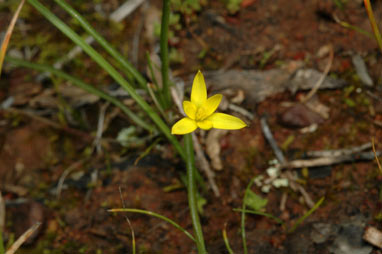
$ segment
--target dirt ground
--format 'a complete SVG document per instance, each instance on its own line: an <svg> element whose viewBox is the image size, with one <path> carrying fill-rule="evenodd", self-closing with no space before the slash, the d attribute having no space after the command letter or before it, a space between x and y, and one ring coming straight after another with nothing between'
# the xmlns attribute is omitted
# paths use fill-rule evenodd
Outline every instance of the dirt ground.
<svg viewBox="0 0 382 254"><path fill-rule="evenodd" d="M381 149L382 134L381 55L374 40L337 22L341 20L371 33L371 29L362 1L245 0L237 13L230 14L223 1L207 1L199 11L181 15L178 27L168 43L177 54L171 68L174 79L183 79L187 87L198 68L205 72L236 70L237 75L253 71L267 80L273 72L293 69L289 78L293 77L298 66L323 73L329 61L325 50L332 48L334 56L328 77L342 81L343 85L330 89L320 89L313 97L315 111L298 103L309 91L298 89L294 94L287 89L271 94L259 102L251 97L252 85L211 86L209 90L220 89L229 101L248 113L243 114L230 108L225 110L242 118L250 125L245 129L223 133L218 140L221 151L217 155L222 161L223 168L215 172L215 180L221 196L214 195L206 178L200 192L205 201L201 217L208 254L228 253L221 231L225 228L233 253L243 253L240 220L241 213L232 209L241 208L246 187L255 176L267 177L266 171L275 155L264 135L260 121L265 116L276 141L288 161L307 158L308 152L359 147L374 138L377 152ZM26 69L7 66L0 81L0 101L14 98L12 106L0 109L0 188L6 205L5 242L14 240L38 220L43 224L18 253L131 253L132 241L128 218L134 231L138 253L197 253L196 247L190 239L172 226L154 217L132 213L109 213L108 209L125 207L149 210L170 218L192 233L185 187L181 180L186 167L164 138L144 140L147 133L138 133L138 139L125 148L115 141L119 131L132 123L123 113L101 100L72 89L66 82L55 78L40 80L39 73ZM381 249L362 241L362 235L369 225L381 229L382 211L382 177L369 145L366 160L355 153L350 162L324 166L285 169L280 177L286 177L286 172L293 176L296 186L273 187L267 192L262 191L263 186L254 184L251 190L268 201L263 211L283 220L283 225L261 215L246 215L247 253L382 253ZM75 3L79 9L103 35L124 54L129 56L141 72L148 77L146 51L154 52L159 40L152 36L150 23L160 9L161 1L147 1L120 24L115 24L102 17L121 5L122 0ZM27 3L10 44L10 53L26 55L29 51L31 61L52 64L70 50L73 45ZM112 81L83 53L64 66L64 70L100 87L115 87ZM360 78L352 61L355 54L361 57L374 84L368 87ZM0 33L12 17L12 5L0 2ZM291 229L310 208L307 196L315 203L325 196L324 202L291 233ZM103 110L105 119L103 139L96 144L97 123ZM49 3L52 10L71 24L76 25L59 7ZM382 18L382 1L373 1L376 18ZM207 148L207 133L197 132L203 148ZM139 157L154 142L159 142L144 158ZM137 106L126 96L122 100L137 111Z"/></svg>

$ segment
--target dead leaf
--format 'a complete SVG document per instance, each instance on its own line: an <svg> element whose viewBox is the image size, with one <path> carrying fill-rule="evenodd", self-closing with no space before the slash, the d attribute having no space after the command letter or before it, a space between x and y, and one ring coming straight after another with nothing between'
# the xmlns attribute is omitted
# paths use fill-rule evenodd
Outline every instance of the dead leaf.
<svg viewBox="0 0 382 254"><path fill-rule="evenodd" d="M211 164L213 168L217 170L221 170L223 169L223 165L220 157L220 153L221 149L220 142L221 138L229 132L226 130L217 129L213 129L211 130L210 130L207 136L206 143L206 149L207 153L210 158L212 163Z"/></svg>

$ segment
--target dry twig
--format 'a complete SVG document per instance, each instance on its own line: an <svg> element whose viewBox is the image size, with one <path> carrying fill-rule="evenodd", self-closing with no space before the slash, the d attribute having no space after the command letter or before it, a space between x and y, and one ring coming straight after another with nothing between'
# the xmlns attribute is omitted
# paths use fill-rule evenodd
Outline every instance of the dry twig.
<svg viewBox="0 0 382 254"><path fill-rule="evenodd" d="M71 173L76 169L82 165L88 158L84 158L86 159L83 159L74 163L67 168L65 169L63 173L59 179L57 186L56 193L56 198L59 199L60 199L61 194L64 182L67 176Z"/></svg>
<svg viewBox="0 0 382 254"><path fill-rule="evenodd" d="M19 237L6 252L6 254L14 254L27 239L36 231L41 224L40 222L37 222Z"/></svg>
<svg viewBox="0 0 382 254"><path fill-rule="evenodd" d="M306 159L296 160L290 161L286 163L280 165L281 168L299 168L325 166L337 164L347 162L352 162L362 160L373 160L374 158L374 153L372 152L361 152L363 153L358 153L352 154L342 155L334 157L323 157L311 159ZM380 156L382 153L382 151L376 151L376 156Z"/></svg>
<svg viewBox="0 0 382 254"><path fill-rule="evenodd" d="M280 164L281 165L289 164L288 163L283 154L277 143L273 137L273 135L268 125L265 117L260 118L262 130L264 135L274 152L276 157ZM314 203L307 192L306 191L303 186L296 182L296 179L290 171L288 171L285 173L291 187L294 191L299 191L302 195L304 199L306 204L311 208L314 206Z"/></svg>
<svg viewBox="0 0 382 254"><path fill-rule="evenodd" d="M267 122L266 117L261 117L260 121L263 134L266 139L274 152L276 157L279 162L279 163L284 164L286 163L286 160L282 152L273 136L273 135L269 127Z"/></svg>
<svg viewBox="0 0 382 254"><path fill-rule="evenodd" d="M372 148L372 144L373 143L369 142L359 146L345 149L328 150L314 151L310 151L305 154L309 157L335 157L347 155L355 154L371 148Z"/></svg>
<svg viewBox="0 0 382 254"><path fill-rule="evenodd" d="M229 103L228 108L231 110L239 113L246 117L252 121L254 118L253 114L251 113L247 110L241 107L231 103Z"/></svg>
<svg viewBox="0 0 382 254"><path fill-rule="evenodd" d="M306 102L316 93L323 82L328 74L332 65L333 61L334 53L333 46L329 45L329 58L328 63L325 68L324 72L322 73L321 77L317 82L306 96L301 99L301 103L305 103Z"/></svg>
<svg viewBox="0 0 382 254"><path fill-rule="evenodd" d="M194 146L197 158L200 163L200 167L202 168L206 175L209 183L216 197L220 197L220 193L215 181L215 175L213 171L212 171L209 163L205 156L205 155L201 146L195 134L193 132L192 137L194 142Z"/></svg>
<svg viewBox="0 0 382 254"><path fill-rule="evenodd" d="M66 126L63 126L49 119L42 117L31 112L14 108L8 108L6 109L2 109L2 110L19 114L23 115L43 123L50 126L51 127L68 133L69 134L77 136L82 138L86 140L90 140L93 138L89 134Z"/></svg>

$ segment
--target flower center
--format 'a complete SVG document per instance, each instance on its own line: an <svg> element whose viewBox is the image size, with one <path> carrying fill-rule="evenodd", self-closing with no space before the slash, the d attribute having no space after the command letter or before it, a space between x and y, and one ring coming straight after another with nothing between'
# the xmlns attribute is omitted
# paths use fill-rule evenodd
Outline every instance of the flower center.
<svg viewBox="0 0 382 254"><path fill-rule="evenodd" d="M196 122L197 121L201 121L204 120L207 116L207 114L204 108L200 107L197 110L195 117Z"/></svg>

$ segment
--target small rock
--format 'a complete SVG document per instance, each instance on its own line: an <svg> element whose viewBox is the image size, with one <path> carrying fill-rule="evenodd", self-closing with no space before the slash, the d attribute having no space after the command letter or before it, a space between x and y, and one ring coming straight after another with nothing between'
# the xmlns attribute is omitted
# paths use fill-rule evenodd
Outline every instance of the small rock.
<svg viewBox="0 0 382 254"><path fill-rule="evenodd" d="M304 105L299 103L298 103L288 108L280 115L279 120L280 123L285 126L295 128L301 128L309 126L313 124L320 124L324 122L324 120L318 113L314 112Z"/></svg>
<svg viewBox="0 0 382 254"><path fill-rule="evenodd" d="M382 232L374 227L370 227L372 226L368 227L367 227L363 236L363 239L371 244L380 248L382 248Z"/></svg>
<svg viewBox="0 0 382 254"><path fill-rule="evenodd" d="M331 253L338 254L369 254L372 250L372 246L368 245L362 240L363 228L362 226L355 225L352 223L347 224L343 224L340 229L333 244L330 248Z"/></svg>
<svg viewBox="0 0 382 254"><path fill-rule="evenodd" d="M362 83L370 87L373 86L373 81L368 73L366 65L363 59L360 55L356 54L352 57L352 61L355 68L356 72Z"/></svg>

